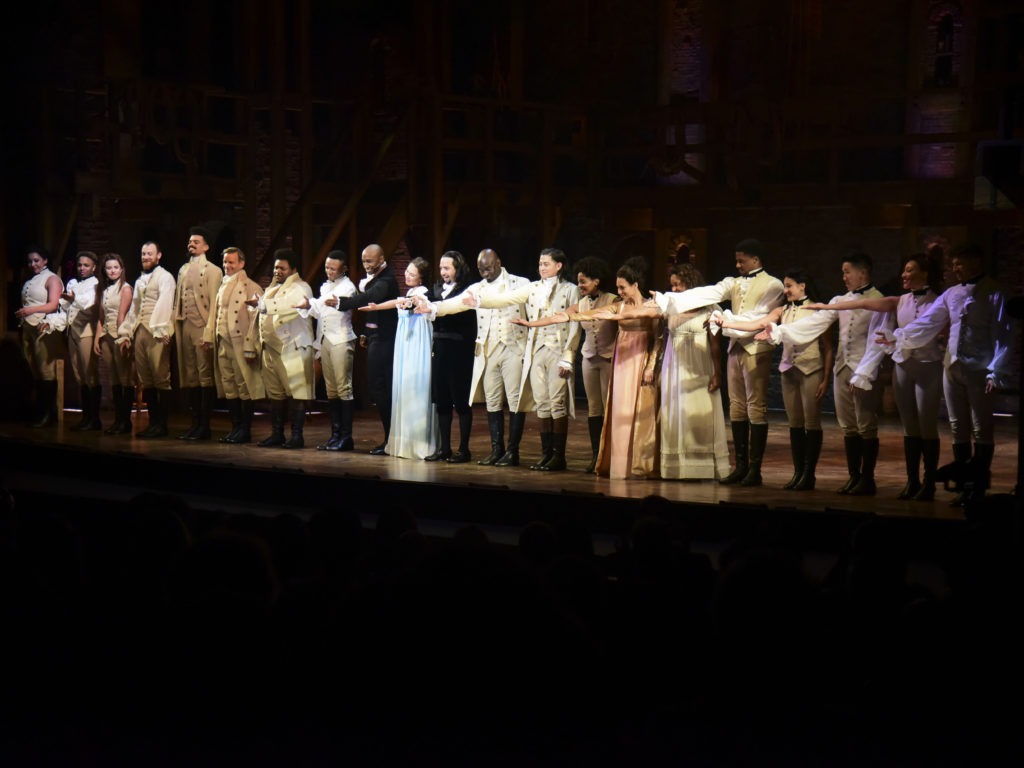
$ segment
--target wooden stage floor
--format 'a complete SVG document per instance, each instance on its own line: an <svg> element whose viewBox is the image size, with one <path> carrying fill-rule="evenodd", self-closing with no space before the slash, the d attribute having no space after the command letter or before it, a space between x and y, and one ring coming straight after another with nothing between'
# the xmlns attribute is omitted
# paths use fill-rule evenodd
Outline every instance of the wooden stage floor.
<svg viewBox="0 0 1024 768"><path fill-rule="evenodd" d="M381 440L382 432L374 409L357 410L355 426L356 451L332 454L314 448L330 434L327 414L314 405L306 421L304 450L223 445L216 439L228 431L227 413L215 411L213 440L194 442L173 439L189 425L185 412L172 416L171 437L152 440L71 431L80 414L68 410L60 427L39 429L12 422L0 422L0 448L3 452L4 481L10 488L42 483L50 490L66 487L69 493L99 482L106 488L147 489L196 494L245 507L266 504L302 509L355 501L373 512L374 484L390 484L420 516L515 526L530 518L538 499L580 511L619 501L634 506L651 494L707 512L722 508L821 514L955 521L964 519L964 509L948 506L953 494L940 489L934 502L906 502L895 499L905 481L901 431L896 418L882 418L876 497L849 497L834 492L847 479L841 435L832 417L826 416L825 438L814 492L782 491L792 472L784 413L772 413L762 488L726 486L710 481L607 480L582 472L591 457L585 419L571 420L567 449L568 471L538 473L527 468L540 455L535 417L529 416L521 448L523 465L517 468L483 467L475 462L490 452L485 410L475 410L470 463L455 465L368 455L368 451ZM991 494L1015 493L1018 470L1018 418L999 417ZM269 433L268 415L257 414L254 430L255 441ZM950 460L947 428L944 424L941 464ZM146 425L145 413L136 416L137 424Z"/></svg>

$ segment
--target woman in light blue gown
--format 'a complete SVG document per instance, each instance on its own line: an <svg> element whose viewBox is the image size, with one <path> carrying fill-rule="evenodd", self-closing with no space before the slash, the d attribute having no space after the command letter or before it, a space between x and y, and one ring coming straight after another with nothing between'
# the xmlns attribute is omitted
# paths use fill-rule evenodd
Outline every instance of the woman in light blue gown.
<svg viewBox="0 0 1024 768"><path fill-rule="evenodd" d="M387 454L393 457L423 459L435 452L438 438L437 414L431 399L431 363L433 332L430 315L414 313L414 299L418 296L426 296L432 266L422 257L412 259L404 274L407 291L406 296L380 304L370 304L359 309L369 311L395 307L399 313L394 351L392 395L392 419L389 439L385 449Z"/></svg>

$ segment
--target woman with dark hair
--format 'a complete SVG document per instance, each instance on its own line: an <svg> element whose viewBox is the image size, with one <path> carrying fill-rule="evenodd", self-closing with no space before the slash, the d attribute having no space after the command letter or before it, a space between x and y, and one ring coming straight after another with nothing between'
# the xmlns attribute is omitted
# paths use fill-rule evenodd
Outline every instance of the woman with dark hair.
<svg viewBox="0 0 1024 768"><path fill-rule="evenodd" d="M567 315L578 315L583 338L580 350L582 361L581 373L588 406L588 429L593 458L584 473L593 473L596 467L604 421L606 400L611 374L611 363L617 330L615 324L589 316L587 312L604 308L620 299L612 289L613 281L609 265L605 260L589 255L579 260L573 267L581 297L578 303L568 308Z"/></svg>
<svg viewBox="0 0 1024 768"><path fill-rule="evenodd" d="M76 431L89 431L102 429L99 415L101 394L98 363L99 357L95 352L95 329L99 314L99 281L96 273L98 258L93 251L81 251L76 255L75 267L77 277L69 281L61 297L61 307L66 316L68 350L72 371L81 393L81 420L72 429Z"/></svg>
<svg viewBox="0 0 1024 768"><path fill-rule="evenodd" d="M920 347L895 350L871 342L850 382L863 389L871 389L871 379L861 373L862 369L871 370L883 354L891 354L895 364L893 370L893 393L904 431L904 447L907 481L897 498L903 500L933 501L935 492L935 475L939 461L938 408L942 385L942 368L944 352L940 339L936 337ZM903 328L925 312L938 299L941 267L936 253L919 252L904 258L900 281L905 292L899 296L859 299L829 304L810 304L810 310L825 309L847 310L863 309L894 314L896 328ZM923 483L919 471L923 460L924 468Z"/></svg>
<svg viewBox="0 0 1024 768"><path fill-rule="evenodd" d="M469 444L473 418L473 412L470 400L477 328L475 312L463 312L436 317L433 322L433 342L431 395L437 413L439 445L435 452L426 457L427 461L445 460L450 463L465 463L471 460ZM462 294L473 279L462 253L452 250L444 253L439 260L440 279L433 287L428 297L431 302L437 302ZM459 447L453 454L451 447L453 412L458 414L460 434Z"/></svg>
<svg viewBox="0 0 1024 768"><path fill-rule="evenodd" d="M43 247L33 246L27 252L27 265L31 275L21 289L21 306L15 313L21 332L21 349L30 369L34 382L36 407L40 412L37 419L31 424L35 427L47 427L57 423L57 360L61 353L61 335L53 332L62 329L64 320L59 310L63 284L59 276L50 269L50 255Z"/></svg>
<svg viewBox="0 0 1024 768"><path fill-rule="evenodd" d="M101 297L96 330L94 336L94 354L101 357L107 366L111 383L115 418L114 422L104 430L104 434L126 434L131 432L131 413L135 390L131 375L131 357L117 344L118 330L126 318L131 307L133 292L132 286L126 280L125 266L122 257L115 253L106 253L101 259Z"/></svg>
<svg viewBox="0 0 1024 768"><path fill-rule="evenodd" d="M431 272L431 264L420 256L410 261L404 275L407 292L405 296L379 304L372 303L359 307L359 311L375 311L396 308L398 317L393 363L391 427L385 449L386 454L395 457L425 459L436 451L438 427L437 414L431 399L431 382L432 328L429 315L419 314L414 311L416 297L426 298Z"/></svg>
<svg viewBox="0 0 1024 768"><path fill-rule="evenodd" d="M820 456L823 439L821 420L821 406L829 384L828 372L833 368L834 350L832 333L824 332L811 341L803 344L784 342L782 355L779 365L783 396L789 427L794 474L782 489L803 491L814 489L816 482L816 467ZM808 294L814 290L811 280L802 269L791 268L785 272L783 281L786 303L756 321L742 322L734 320L729 312L715 315L714 321L721 327L747 331L760 330L772 324L790 323L814 313Z"/></svg>
<svg viewBox="0 0 1024 768"><path fill-rule="evenodd" d="M658 477L658 410L659 404L657 376L663 349L663 335L660 317L618 318L618 312L624 308L640 308L646 298L646 264L641 257L632 257L616 271L616 289L621 301L609 304L599 309L582 312L567 310L533 321L518 321L519 324L536 327L572 321L583 323L593 319L618 322L605 401L605 410L599 450L595 470L597 475L614 479Z"/></svg>

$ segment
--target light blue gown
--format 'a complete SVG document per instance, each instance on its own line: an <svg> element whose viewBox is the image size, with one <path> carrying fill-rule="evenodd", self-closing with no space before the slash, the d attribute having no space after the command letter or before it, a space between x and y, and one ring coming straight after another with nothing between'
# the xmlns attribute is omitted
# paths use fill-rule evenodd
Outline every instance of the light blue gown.
<svg viewBox="0 0 1024 768"><path fill-rule="evenodd" d="M435 452L438 438L438 425L436 413L431 397L432 324L429 315L414 313L408 310L398 309L398 321L394 351L392 397L392 421L386 452L395 457L422 459ZM425 286L409 289L408 295L426 294Z"/></svg>

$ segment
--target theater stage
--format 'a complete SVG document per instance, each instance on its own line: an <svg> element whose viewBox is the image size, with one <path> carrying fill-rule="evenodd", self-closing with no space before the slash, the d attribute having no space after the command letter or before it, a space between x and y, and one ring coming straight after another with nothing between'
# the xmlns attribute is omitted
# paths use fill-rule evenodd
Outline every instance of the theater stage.
<svg viewBox="0 0 1024 768"><path fill-rule="evenodd" d="M314 449L330 434L327 414L314 403L306 422L304 450L221 444L217 438L228 431L227 413L215 411L213 440L194 442L173 439L189 425L186 413L172 415L171 437L152 440L71 430L80 415L68 409L59 427L38 429L12 422L0 422L0 447L3 453L3 481L12 492L127 499L143 490L176 493L199 505L262 514L289 512L304 515L319 509L353 505L369 519L389 505L404 504L422 521L452 528L473 524L512 535L529 521L573 519L610 540L627 532L647 496L657 495L669 500L692 540L719 541L777 524L806 539L805 546L839 548L856 526L870 517L882 517L930 539L951 535L970 518L970 510L948 506L953 494L940 489L933 502L900 501L895 498L905 482L901 429L896 418L882 418L876 497L851 497L835 493L847 477L841 435L832 417L827 416L816 490L805 493L781 490L793 472L784 414L772 413L763 487L724 486L712 481L610 480L583 473L591 454L584 420L570 422L566 472L537 472L527 468L540 454L534 417L529 417L521 448L523 463L518 469L477 466L476 461L491 450L482 406L475 411L471 463L455 465L368 455L368 451L381 440L381 428L373 409L357 410L355 425L356 451L335 454ZM1016 417L997 418L997 445L990 496L1014 493L1018 474L1018 430ZM253 435L257 441L270 432L267 414L257 414ZM947 427L943 425L943 452L940 463L950 460ZM148 419L144 411L135 415L137 428Z"/></svg>

